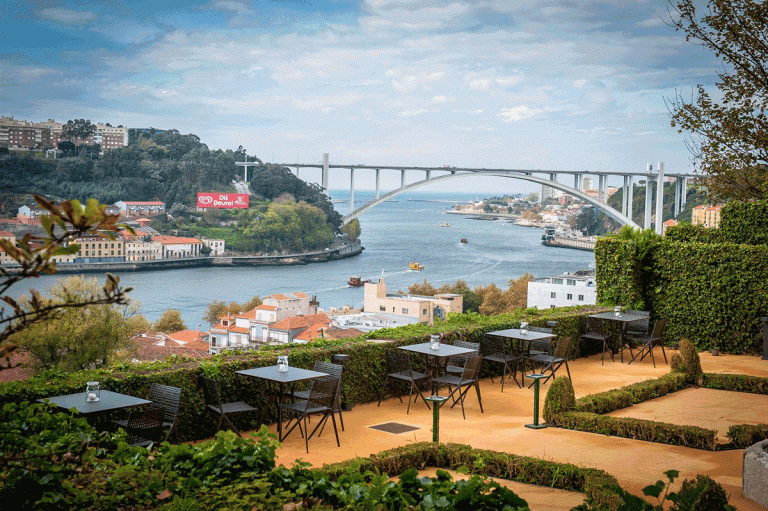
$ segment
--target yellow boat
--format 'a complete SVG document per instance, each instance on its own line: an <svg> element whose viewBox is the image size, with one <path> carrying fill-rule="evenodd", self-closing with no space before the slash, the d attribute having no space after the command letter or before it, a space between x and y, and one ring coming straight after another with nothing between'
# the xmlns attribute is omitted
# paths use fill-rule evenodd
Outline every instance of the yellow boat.
<svg viewBox="0 0 768 511"><path fill-rule="evenodd" d="M424 265L415 262L411 262L409 265L409 271L420 271L424 269Z"/></svg>

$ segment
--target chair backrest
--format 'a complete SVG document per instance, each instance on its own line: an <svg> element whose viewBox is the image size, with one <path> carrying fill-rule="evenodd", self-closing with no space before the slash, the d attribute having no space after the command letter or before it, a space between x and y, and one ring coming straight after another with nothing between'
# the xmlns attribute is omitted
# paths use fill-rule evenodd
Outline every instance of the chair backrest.
<svg viewBox="0 0 768 511"><path fill-rule="evenodd" d="M558 327L559 323L558 321L550 320L545 322L545 327L553 329Z"/></svg>
<svg viewBox="0 0 768 511"><path fill-rule="evenodd" d="M572 337L568 336L569 337L562 337L558 340L557 344L553 353L554 357L559 358L565 359L569 357L572 341Z"/></svg>
<svg viewBox="0 0 768 511"><path fill-rule="evenodd" d="M502 338L491 336L483 339L481 343L481 351L482 355L486 356L493 355L506 355L505 343Z"/></svg>
<svg viewBox="0 0 768 511"><path fill-rule="evenodd" d="M164 410L164 414L163 421L172 423L175 421L178 414L182 389L177 387L174 387L156 383L152 383L149 393L148 399L156 405L161 406Z"/></svg>
<svg viewBox="0 0 768 511"><path fill-rule="evenodd" d="M480 367L481 357L478 355L468 357L464 366L461 381L474 380L478 377L477 376Z"/></svg>
<svg viewBox="0 0 768 511"><path fill-rule="evenodd" d="M307 409L311 409L321 407L326 407L330 408L334 406L335 402L335 397L337 392L339 380L330 378L316 378L311 381L310 385Z"/></svg>
<svg viewBox="0 0 768 511"><path fill-rule="evenodd" d="M472 349L479 353L479 351L480 343L465 341L460 340L456 340L453 344L454 346L461 347L469 349Z"/></svg>
<svg viewBox="0 0 768 511"><path fill-rule="evenodd" d="M391 349L386 352L387 370L388 373L396 373L407 372L411 370L410 356L405 351L398 349Z"/></svg>
<svg viewBox="0 0 768 511"><path fill-rule="evenodd" d="M545 333L549 333L549 334L553 333L553 328L543 327L529 326L528 329L529 331Z"/></svg>
<svg viewBox="0 0 768 511"><path fill-rule="evenodd" d="M625 310L625 313L629 314L640 315L645 317L645 319L631 322L628 326L628 329L634 331L647 333L649 329L650 325L650 311L629 310Z"/></svg>
<svg viewBox="0 0 768 511"><path fill-rule="evenodd" d="M665 330L666 319L657 319L654 324L653 331L650 337L655 340L660 340L663 338L664 328Z"/></svg>
<svg viewBox="0 0 768 511"><path fill-rule="evenodd" d="M163 419L164 409L160 406L148 408L139 413L131 414L125 429L128 434L126 441L132 445L143 443L146 441L151 441L159 444L163 429Z"/></svg>
<svg viewBox="0 0 768 511"><path fill-rule="evenodd" d="M222 405L219 385L217 381L209 378L201 377L203 383L203 387L206 405L212 405L222 410Z"/></svg>
<svg viewBox="0 0 768 511"><path fill-rule="evenodd" d="M606 333L605 321L601 319L587 316L586 319L586 326L587 332L593 332L602 334Z"/></svg>
<svg viewBox="0 0 768 511"><path fill-rule="evenodd" d="M336 386L336 394L340 399L341 387L341 382L343 370L343 366L341 364L337 364L319 361L315 361L314 368L315 371L327 373L329 376L323 378L335 381Z"/></svg>

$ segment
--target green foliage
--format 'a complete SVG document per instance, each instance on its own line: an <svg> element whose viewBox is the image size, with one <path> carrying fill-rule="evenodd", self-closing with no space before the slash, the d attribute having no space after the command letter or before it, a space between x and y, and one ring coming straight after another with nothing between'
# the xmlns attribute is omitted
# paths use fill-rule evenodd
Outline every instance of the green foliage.
<svg viewBox="0 0 768 511"><path fill-rule="evenodd" d="M682 242L705 243L721 243L725 241L722 230L717 228L709 228L702 225L698 225L694 226L689 223L681 223L674 226L669 226L665 232L665 238L670 241Z"/></svg>
<svg viewBox="0 0 768 511"><path fill-rule="evenodd" d="M353 218L352 220L341 226L341 232L347 235L350 239L354 240L359 238L361 231L359 220L357 218Z"/></svg>
<svg viewBox="0 0 768 511"><path fill-rule="evenodd" d="M672 357L671 364L671 370L684 374L688 383L697 384L702 378L703 372L701 367L700 358L694 345L687 339L680 340L679 353L675 353Z"/></svg>
<svg viewBox="0 0 768 511"><path fill-rule="evenodd" d="M187 328L182 318L179 310L175 309L166 309L158 320L153 325L153 330L168 334L184 330Z"/></svg>
<svg viewBox="0 0 768 511"><path fill-rule="evenodd" d="M569 429L634 439L708 450L714 450L716 446L716 439L717 431L693 426L685 426L640 419L615 417L587 412L566 412L553 417L553 424Z"/></svg>
<svg viewBox="0 0 768 511"><path fill-rule="evenodd" d="M716 85L718 92L712 96L699 84L694 98L689 100L680 94L671 102L672 125L691 134L692 139L689 145L698 171L702 173L708 194L720 201L764 199L768 197L768 181L765 170L768 163L768 140L765 136L768 126L765 110L768 105L768 76L765 72L765 63L768 59L768 13L763 2L744 0L710 0L702 14L696 9L701 4L694 0L677 0L672 6L670 24L685 34L686 40L711 50L722 62Z"/></svg>
<svg viewBox="0 0 768 511"><path fill-rule="evenodd" d="M707 388L768 395L768 377L763 377L739 374L735 374L705 373L701 382L701 385Z"/></svg>
<svg viewBox="0 0 768 511"><path fill-rule="evenodd" d="M546 422L551 422L555 416L561 413L575 409L575 394L571 380L566 377L562 376L554 379L547 392L544 404L543 416Z"/></svg>
<svg viewBox="0 0 768 511"><path fill-rule="evenodd" d="M721 210L721 221L719 225L719 229L726 240L737 244L768 245L768 200L756 200L758 201L741 202L735 201L724 204Z"/></svg>
<svg viewBox="0 0 768 511"><path fill-rule="evenodd" d="M670 373L656 379L647 380L604 392L581 397L576 402L576 409L580 411L604 414L655 398L686 388L687 384L685 376L680 374Z"/></svg>
<svg viewBox="0 0 768 511"><path fill-rule="evenodd" d="M768 439L768 424L760 424L756 425L731 425L726 435L730 441L732 447L736 449L744 449L758 442Z"/></svg>

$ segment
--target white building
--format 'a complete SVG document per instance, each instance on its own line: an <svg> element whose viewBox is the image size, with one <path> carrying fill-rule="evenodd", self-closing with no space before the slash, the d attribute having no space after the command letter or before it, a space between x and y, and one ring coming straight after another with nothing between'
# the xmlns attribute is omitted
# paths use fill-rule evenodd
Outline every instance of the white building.
<svg viewBox="0 0 768 511"><path fill-rule="evenodd" d="M221 239L211 239L203 237L202 239L203 245L211 249L210 256L220 256L224 254L225 248L225 240Z"/></svg>
<svg viewBox="0 0 768 511"><path fill-rule="evenodd" d="M572 273L566 273L562 275L532 280L528 284L527 307L535 307L539 309L596 304L596 287L594 274L590 271L579 271Z"/></svg>

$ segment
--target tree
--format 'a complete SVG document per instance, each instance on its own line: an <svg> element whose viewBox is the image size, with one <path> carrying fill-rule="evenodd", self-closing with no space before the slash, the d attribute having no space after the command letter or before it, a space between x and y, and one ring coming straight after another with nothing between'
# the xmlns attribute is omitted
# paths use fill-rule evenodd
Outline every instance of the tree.
<svg viewBox="0 0 768 511"><path fill-rule="evenodd" d="M347 235L351 240L355 240L359 238L361 231L359 220L356 217L349 222L341 226L341 232Z"/></svg>
<svg viewBox="0 0 768 511"><path fill-rule="evenodd" d="M248 301L244 303L241 307L241 311L246 312L254 309L263 303L259 296L254 296Z"/></svg>
<svg viewBox="0 0 768 511"><path fill-rule="evenodd" d="M49 213L39 218L46 236L26 235L14 245L7 240L0 239L0 246L18 265L14 270L0 265L0 297L9 307L0 311L0 359L5 359L5 366L0 362L0 370L11 366L10 358L16 346L9 338L35 324L59 317L68 309L84 308L93 305L115 304L122 305L127 303L127 293L131 288L121 288L117 277L107 274L104 286L90 294L78 296L68 295L58 302L53 302L44 298L35 290L30 291L31 295L28 300L17 301L6 294L11 287L30 278L35 278L43 274L52 274L56 272L56 263L52 260L53 256L75 253L79 250L78 244L70 242L73 237L100 232L110 235L127 228L132 233L132 228L117 224L118 215L106 215L105 206L90 198L85 209L77 200L61 202L58 206L37 195L34 200Z"/></svg>
<svg viewBox="0 0 768 511"><path fill-rule="evenodd" d="M62 128L62 137L71 142L80 141L79 147L82 147L86 143L88 138L94 134L96 130L96 126L92 124L90 120L82 119L78 119L74 120L69 120Z"/></svg>
<svg viewBox="0 0 768 511"><path fill-rule="evenodd" d="M219 323L219 319L227 314L227 304L224 302L215 300L208 305L204 314L203 319L213 326Z"/></svg>
<svg viewBox="0 0 768 511"><path fill-rule="evenodd" d="M167 334L187 329L187 328L182 318L179 310L173 309L166 309L158 320L153 325L153 330Z"/></svg>
<svg viewBox="0 0 768 511"><path fill-rule="evenodd" d="M53 318L30 325L12 336L11 341L23 348L34 357L35 364L42 369L56 368L68 371L78 370L107 365L112 357L120 350L126 348L132 332L130 320L137 312L137 306L133 304L123 304L101 303L77 308L69 307ZM47 303L52 305L65 304L73 300L83 301L99 293L99 285L96 279L86 279L80 276L73 276L61 281L49 289ZM26 298L19 300L24 303Z"/></svg>
<svg viewBox="0 0 768 511"><path fill-rule="evenodd" d="M700 16L692 0L679 0L671 9L673 17L671 24L676 30L685 32L686 40L711 50L724 62L723 71L717 73L718 79L716 84L722 99L713 99L701 84L697 86L695 98L688 102L680 93L670 102L671 123L679 132L688 131L693 137L688 145L698 172L702 173L708 194L716 201L766 199L768 194L768 119L765 112L768 101L768 6L764 1L744 0L709 0L706 15Z"/></svg>
<svg viewBox="0 0 768 511"><path fill-rule="evenodd" d="M527 300L528 282L534 280L534 276L526 272L524 275L517 279L510 279L508 282L509 288L501 294L507 307L507 311L511 311L518 308L527 308Z"/></svg>

